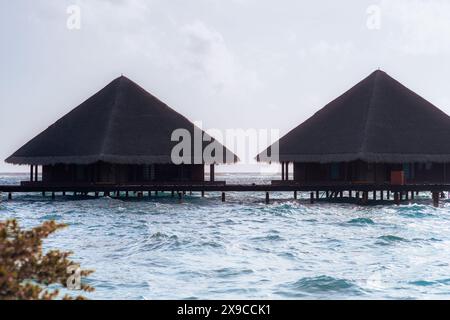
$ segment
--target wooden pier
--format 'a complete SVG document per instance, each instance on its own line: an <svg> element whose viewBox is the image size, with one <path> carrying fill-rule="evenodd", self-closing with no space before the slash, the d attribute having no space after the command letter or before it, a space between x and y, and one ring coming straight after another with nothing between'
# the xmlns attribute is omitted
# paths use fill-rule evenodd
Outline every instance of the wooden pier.
<svg viewBox="0 0 450 320"><path fill-rule="evenodd" d="M285 181L284 183L260 184L235 184L215 183L193 184L163 184L107 185L91 184L71 186L40 183L19 185L0 185L0 193L6 194L8 199L12 201L14 193L39 193L45 196L49 195L53 199L58 195L64 196L69 195L86 195L93 194L94 196L129 197L130 192L135 193L139 198L143 198L145 194L149 196L157 196L159 192L170 192L173 197L176 193L180 199L188 192L200 192L202 197L208 192L220 192L222 201L226 201L226 192L260 192L265 195L265 202L270 203L270 192L293 192L293 199L298 199L298 192L305 192L309 194L309 202L314 203L321 200L334 200L354 202L363 205L377 201L389 201L396 205L406 201L412 202L420 192L431 192L434 206L438 206L440 199L444 197L444 192L450 192L450 184L420 184L396 185L352 184L312 185L298 184L292 181Z"/></svg>

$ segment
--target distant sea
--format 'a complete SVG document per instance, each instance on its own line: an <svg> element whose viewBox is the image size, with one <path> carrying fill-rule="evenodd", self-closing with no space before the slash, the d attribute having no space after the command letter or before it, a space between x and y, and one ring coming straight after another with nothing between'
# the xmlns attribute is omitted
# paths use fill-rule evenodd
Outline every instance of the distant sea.
<svg viewBox="0 0 450 320"><path fill-rule="evenodd" d="M50 219L69 224L68 228L55 234L45 242L45 249L56 248L75 252L72 258L84 268L96 271L84 281L97 289L85 296L92 299L368 299L420 299L425 298L450 299L450 202L442 201L439 209L432 206L429 194L423 194L411 204L362 206L340 203L308 203L307 194L300 194L303 199L293 200L293 193L273 193L270 205L264 204L264 193L227 193L225 203L221 202L220 193L206 193L205 199L196 193L186 196L182 202L166 193L150 199L123 199L59 196L53 201L38 194L14 195L13 201L7 201L5 193L0 204L0 220L16 217L24 227L30 228ZM217 177L231 183L268 183L275 176L252 174L222 174ZM27 178L27 174L1 174L0 184L13 184Z"/></svg>

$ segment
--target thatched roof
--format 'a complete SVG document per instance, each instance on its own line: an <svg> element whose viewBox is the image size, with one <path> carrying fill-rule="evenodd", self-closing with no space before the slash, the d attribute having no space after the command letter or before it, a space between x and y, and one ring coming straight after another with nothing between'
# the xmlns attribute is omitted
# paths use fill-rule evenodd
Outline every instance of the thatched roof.
<svg viewBox="0 0 450 320"><path fill-rule="evenodd" d="M46 165L59 163L76 164L86 164L102 161L113 163L134 164L171 163L171 150L178 142L171 141L172 132L176 129L183 128L189 131L193 138L194 124L133 82L126 77L122 76L113 81L104 88L67 114L22 147L5 161L14 164ZM237 161L237 157L224 147L224 157L227 151L231 162ZM204 141L203 148L209 143Z"/></svg>
<svg viewBox="0 0 450 320"><path fill-rule="evenodd" d="M450 162L450 117L432 104L404 86L384 72L378 70L373 73L342 95L328 104L307 120L291 131L279 140L280 161L315 162L344 162L358 160L373 162L405 163L410 162Z"/></svg>

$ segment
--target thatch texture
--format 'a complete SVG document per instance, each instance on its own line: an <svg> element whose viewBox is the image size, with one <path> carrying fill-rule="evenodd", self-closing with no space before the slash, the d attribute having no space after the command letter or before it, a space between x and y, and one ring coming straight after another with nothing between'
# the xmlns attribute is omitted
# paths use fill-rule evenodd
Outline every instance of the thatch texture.
<svg viewBox="0 0 450 320"><path fill-rule="evenodd" d="M412 162L450 162L450 117L432 104L404 86L384 72L377 70L345 93L328 104L307 120L291 131L279 140L279 161L308 162L319 162L323 163L361 160L369 162L403 163Z"/></svg>
<svg viewBox="0 0 450 320"><path fill-rule="evenodd" d="M172 132L176 129L187 129L194 138L194 124L133 82L126 77L122 76L113 81L104 88L63 117L22 147L5 161L14 164L47 165L60 163L71 164L86 164L102 161L111 163L134 164L171 163L171 152L173 147L178 142L171 141ZM237 157L223 146L224 159L220 163L237 161ZM204 141L203 148L209 143ZM225 158L226 152L230 156Z"/></svg>

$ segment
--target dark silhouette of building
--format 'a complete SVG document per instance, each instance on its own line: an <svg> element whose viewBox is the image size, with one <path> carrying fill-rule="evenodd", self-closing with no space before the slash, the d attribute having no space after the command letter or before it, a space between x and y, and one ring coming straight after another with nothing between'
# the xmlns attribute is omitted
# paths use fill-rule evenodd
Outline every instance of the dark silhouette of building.
<svg viewBox="0 0 450 320"><path fill-rule="evenodd" d="M143 184L157 182L205 182L204 165L211 165L211 180L214 181L214 165L220 163L233 163L239 159L223 146L223 158L213 163L206 163L203 158L199 161L194 159L194 142L192 138L192 154L188 163L174 164L171 158L172 149L178 142L171 139L173 131L177 129L185 129L194 137L194 124L133 82L122 75L57 121L44 131L27 143L6 160L9 164L30 165L30 181L25 184L63 184L67 185L88 184ZM38 181L39 165L42 169L42 181ZM200 145L203 151L209 142L202 141ZM207 134L197 128L202 136Z"/></svg>
<svg viewBox="0 0 450 320"><path fill-rule="evenodd" d="M282 164L282 180L288 180L288 167L292 168L294 182L305 183L323 183L327 184L350 183L400 184L409 183L450 183L450 117L442 111L382 71L377 70L352 88L325 106L308 119L279 140L279 160Z"/></svg>

